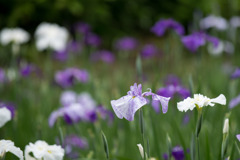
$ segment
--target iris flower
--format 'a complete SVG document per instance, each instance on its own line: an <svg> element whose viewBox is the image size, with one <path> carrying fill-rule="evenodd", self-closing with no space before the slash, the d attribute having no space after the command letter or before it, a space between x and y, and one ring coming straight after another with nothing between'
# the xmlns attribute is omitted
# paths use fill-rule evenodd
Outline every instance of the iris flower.
<svg viewBox="0 0 240 160"><path fill-rule="evenodd" d="M8 140L0 140L0 157L3 156L6 152L10 152L17 156L19 159L23 160L23 152L19 149L21 148L16 147L12 141Z"/></svg>
<svg viewBox="0 0 240 160"><path fill-rule="evenodd" d="M151 89L149 89L149 91L142 93L142 86L140 83L138 86L136 82L134 85L130 87L130 91L128 91L126 96L124 96L117 100L112 100L111 103L112 107L118 118L122 119L123 117L129 121L133 121L134 119L135 112L143 106L147 104L148 100L146 97L148 96L152 96L152 100L158 101L161 103L162 107L162 112L165 113L167 112L168 108L168 103L170 99L170 97L166 97L160 96L151 92Z"/></svg>
<svg viewBox="0 0 240 160"><path fill-rule="evenodd" d="M31 143L25 147L25 159L28 160L38 159L47 160L62 160L64 155L64 150L61 146L55 145L49 145L44 141L39 140L34 143L35 144ZM34 158L29 154L32 153L34 157Z"/></svg>
<svg viewBox="0 0 240 160"><path fill-rule="evenodd" d="M191 98L189 97L180 102L177 103L177 107L179 111L183 112L184 111L186 112L188 110L193 110L196 106L199 110L200 109L205 106L214 106L216 102L217 103L223 105L227 104L226 103L226 97L222 94L215 98L211 99L207 97L200 94L194 94L194 98Z"/></svg>

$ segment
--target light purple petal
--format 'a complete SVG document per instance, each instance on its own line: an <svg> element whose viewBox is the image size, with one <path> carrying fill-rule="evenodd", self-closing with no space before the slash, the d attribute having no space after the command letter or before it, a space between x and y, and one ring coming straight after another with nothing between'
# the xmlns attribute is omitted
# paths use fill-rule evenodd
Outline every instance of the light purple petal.
<svg viewBox="0 0 240 160"><path fill-rule="evenodd" d="M170 99L170 97L166 97L160 96L156 94L152 94L152 99L157 101L161 101L160 102L162 106L162 112L165 114L168 110L168 103Z"/></svg>
<svg viewBox="0 0 240 160"><path fill-rule="evenodd" d="M125 96L117 100L112 100L111 103L112 107L118 118L122 119L123 117L127 119L129 121L133 121L134 119L135 112L140 108L146 104L147 104L147 100L144 97L138 96L134 98L132 96L128 95Z"/></svg>
<svg viewBox="0 0 240 160"><path fill-rule="evenodd" d="M237 68L231 76L232 79L235 79L240 77L240 68Z"/></svg>
<svg viewBox="0 0 240 160"><path fill-rule="evenodd" d="M240 134L238 134L237 136L236 134L236 138L240 141Z"/></svg>
<svg viewBox="0 0 240 160"><path fill-rule="evenodd" d="M229 108L231 109L240 104L240 95L237 96L237 97L231 100L229 104Z"/></svg>
<svg viewBox="0 0 240 160"><path fill-rule="evenodd" d="M64 116L63 115L63 110L62 109L52 112L48 120L49 126L52 127L53 127L53 126L55 123L58 117Z"/></svg>

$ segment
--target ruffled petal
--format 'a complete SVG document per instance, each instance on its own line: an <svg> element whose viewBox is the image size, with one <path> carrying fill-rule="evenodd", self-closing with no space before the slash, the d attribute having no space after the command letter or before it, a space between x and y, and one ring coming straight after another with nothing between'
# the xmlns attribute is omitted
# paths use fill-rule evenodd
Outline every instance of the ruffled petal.
<svg viewBox="0 0 240 160"><path fill-rule="evenodd" d="M117 100L112 100L111 103L112 107L118 118L122 119L123 117L130 121L134 120L134 116L136 111L140 108L147 103L147 101L144 97L138 96L139 97L134 97L127 95Z"/></svg>
<svg viewBox="0 0 240 160"><path fill-rule="evenodd" d="M182 112L185 111L185 112L190 109L191 110L192 110L196 107L193 99L189 97L183 101L177 103L177 106L178 110Z"/></svg>

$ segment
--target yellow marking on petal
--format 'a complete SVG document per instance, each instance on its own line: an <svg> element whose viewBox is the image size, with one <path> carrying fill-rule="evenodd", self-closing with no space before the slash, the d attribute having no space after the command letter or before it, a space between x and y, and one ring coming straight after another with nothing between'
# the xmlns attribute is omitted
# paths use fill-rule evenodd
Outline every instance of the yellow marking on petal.
<svg viewBox="0 0 240 160"><path fill-rule="evenodd" d="M51 154L53 152L49 150L47 152Z"/></svg>
<svg viewBox="0 0 240 160"><path fill-rule="evenodd" d="M131 97L134 99L136 96Z"/></svg>

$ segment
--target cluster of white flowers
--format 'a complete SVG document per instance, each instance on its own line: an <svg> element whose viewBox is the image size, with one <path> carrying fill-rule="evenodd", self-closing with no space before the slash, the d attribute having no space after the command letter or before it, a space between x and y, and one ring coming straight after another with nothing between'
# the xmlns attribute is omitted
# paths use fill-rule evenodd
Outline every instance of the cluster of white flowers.
<svg viewBox="0 0 240 160"><path fill-rule="evenodd" d="M35 34L36 38L36 46L39 51L41 51L48 48L52 49L55 51L60 51L64 49L66 47L69 34L68 33L67 29L56 24L44 23L46 22L42 23L37 27Z"/></svg>
<svg viewBox="0 0 240 160"><path fill-rule="evenodd" d="M188 110L192 110L196 107L200 109L201 108L205 106L214 106L216 102L217 103L223 105L227 104L226 103L226 99L224 95L222 94L215 98L211 99L207 97L200 94L194 94L194 98L191 98L189 97L182 101L177 103L177 107L179 111L184 111L186 112Z"/></svg>
<svg viewBox="0 0 240 160"><path fill-rule="evenodd" d="M40 24L37 28L35 33L36 41L36 46L39 51L42 51L49 48L55 51L60 51L65 49L66 47L69 36L67 29L56 24L53 24L44 22ZM13 50L16 50L16 53L19 49L19 45L25 43L30 40L29 39L30 37L29 33L24 30L20 28L4 28L0 33L0 41L2 45L6 45L12 43L13 43Z"/></svg>
<svg viewBox="0 0 240 160"><path fill-rule="evenodd" d="M41 141L39 140L34 144L31 143L25 147L25 160L62 160L64 156L64 149L57 145L48 145L45 141ZM16 147L12 141L8 140L0 140L0 157L4 156L6 153L7 152L11 152L21 160L23 160L24 159L22 150L20 148ZM34 157L33 157L29 154L32 153Z"/></svg>
<svg viewBox="0 0 240 160"><path fill-rule="evenodd" d="M208 16L204 18L200 21L200 25L201 29L205 29L214 28L218 30L225 30L229 28L229 27L233 28L237 28L240 27L240 17L236 16L233 16L229 21L229 22L224 18L219 16L211 15Z"/></svg>
<svg viewBox="0 0 240 160"><path fill-rule="evenodd" d="M20 28L6 28L2 30L0 34L0 40L3 45L6 45L12 42L13 44L17 44L19 45L25 43L29 40L29 34L24 30Z"/></svg>

